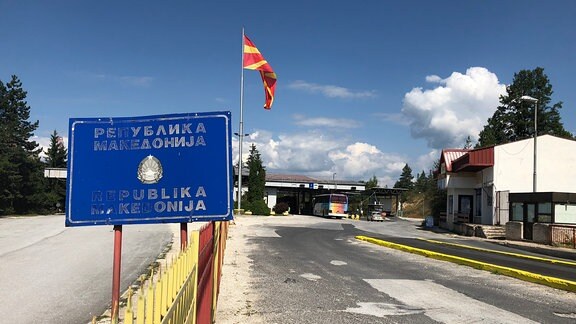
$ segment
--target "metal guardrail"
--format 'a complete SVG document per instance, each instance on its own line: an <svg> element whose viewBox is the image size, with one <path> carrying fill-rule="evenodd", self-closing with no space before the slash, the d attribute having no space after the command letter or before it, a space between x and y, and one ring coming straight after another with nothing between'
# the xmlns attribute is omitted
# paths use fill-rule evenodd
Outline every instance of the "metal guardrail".
<svg viewBox="0 0 576 324"><path fill-rule="evenodd" d="M551 244L556 246L576 248L576 226L558 225L550 225L551 240Z"/></svg>

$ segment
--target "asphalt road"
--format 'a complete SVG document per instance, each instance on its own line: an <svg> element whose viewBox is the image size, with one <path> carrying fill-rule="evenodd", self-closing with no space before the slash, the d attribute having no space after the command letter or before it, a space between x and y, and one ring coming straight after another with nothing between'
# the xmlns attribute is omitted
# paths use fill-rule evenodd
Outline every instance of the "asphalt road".
<svg viewBox="0 0 576 324"><path fill-rule="evenodd" d="M64 216L38 216L34 217L0 218L0 324L53 323L87 323L95 316L101 315L111 302L112 270L114 233L111 226L99 226L64 228ZM121 283L123 291L152 263L172 239L173 225L128 225L123 227L122 266Z"/></svg>
<svg viewBox="0 0 576 324"><path fill-rule="evenodd" d="M572 263L555 263L547 262L543 261L556 259L543 255L539 257L545 260L527 259L520 256L528 254L523 251L519 251L513 248L499 247L493 245L489 247L482 247L485 249L496 250L518 255L516 256L508 254L488 253L482 250L468 249L461 246L457 246L431 243L427 241L411 238L402 238L378 235L372 235L371 237L380 239L395 243L417 248L464 258L472 260L534 273L538 274L576 282L576 261L569 261ZM478 244L471 244L471 242L462 242L463 245L474 247L478 247Z"/></svg>
<svg viewBox="0 0 576 324"><path fill-rule="evenodd" d="M258 323L503 323L573 323L576 319L576 294L478 270L387 248L356 240L355 235L395 237L399 239L420 237L439 239L443 235L417 230L417 223L405 221L374 223L359 221L325 219L308 216L241 218L236 222L246 222L249 228L245 234L250 251L251 267L250 285L256 300L250 302L251 322Z"/></svg>

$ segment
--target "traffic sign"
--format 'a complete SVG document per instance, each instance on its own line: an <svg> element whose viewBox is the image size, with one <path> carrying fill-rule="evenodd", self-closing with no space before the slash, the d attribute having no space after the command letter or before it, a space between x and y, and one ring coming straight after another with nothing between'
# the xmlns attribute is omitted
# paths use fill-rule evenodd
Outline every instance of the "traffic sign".
<svg viewBox="0 0 576 324"><path fill-rule="evenodd" d="M67 181L66 214L66 226L111 225L155 223L180 223L198 221L231 220L233 206L232 195L231 112L209 112L133 117L107 118L72 118L69 122L69 155Z"/></svg>

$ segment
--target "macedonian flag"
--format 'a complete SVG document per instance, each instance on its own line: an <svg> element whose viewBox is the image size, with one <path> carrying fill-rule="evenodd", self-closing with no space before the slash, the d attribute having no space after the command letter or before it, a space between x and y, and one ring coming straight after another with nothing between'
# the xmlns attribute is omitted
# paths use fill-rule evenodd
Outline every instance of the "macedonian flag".
<svg viewBox="0 0 576 324"><path fill-rule="evenodd" d="M270 109L273 103L277 77L272 68L264 58L260 52L248 37L244 36L244 47L243 66L245 69L258 70L261 75L265 90L266 101L264 105L264 109Z"/></svg>

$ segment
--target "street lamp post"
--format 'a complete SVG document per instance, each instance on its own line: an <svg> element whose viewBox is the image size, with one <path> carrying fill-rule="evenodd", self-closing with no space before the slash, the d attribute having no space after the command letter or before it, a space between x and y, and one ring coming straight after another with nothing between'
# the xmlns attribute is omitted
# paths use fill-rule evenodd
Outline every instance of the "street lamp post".
<svg viewBox="0 0 576 324"><path fill-rule="evenodd" d="M242 169L243 165L242 160L242 147L243 137L251 135L249 134L235 133L233 134L239 137L239 150L238 171L238 193L237 197L238 207L238 216L241 212L241 207L242 185Z"/></svg>
<svg viewBox="0 0 576 324"><path fill-rule="evenodd" d="M534 129L533 142L534 146L533 167L533 192L537 192L537 121L538 103L538 99L526 95L519 98L522 101L534 103Z"/></svg>
<svg viewBox="0 0 576 324"><path fill-rule="evenodd" d="M333 178L334 190L338 189L337 188L335 180L335 177L336 173L333 173Z"/></svg>

